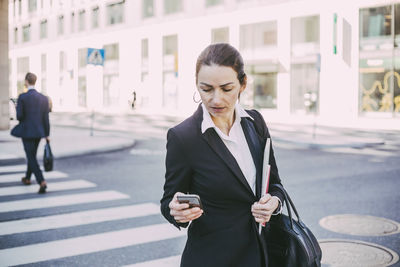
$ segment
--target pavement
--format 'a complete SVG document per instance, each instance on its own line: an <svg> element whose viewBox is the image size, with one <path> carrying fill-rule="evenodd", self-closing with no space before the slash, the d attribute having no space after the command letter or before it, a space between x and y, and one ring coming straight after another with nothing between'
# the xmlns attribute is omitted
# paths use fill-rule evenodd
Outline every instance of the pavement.
<svg viewBox="0 0 400 267"><path fill-rule="evenodd" d="M113 115L96 113L94 117L89 113L52 113L50 117L51 121L51 146L55 159L120 150L134 146L136 137L148 133L153 132L155 136L165 135L167 129L185 119L177 116L158 115L128 114ZM286 144L302 148L320 149L341 148L362 149L394 144L400 146L400 131L383 131L359 129L338 128L323 126L303 125L299 124L293 125L274 123L268 124L274 143ZM0 131L0 165L24 162L25 157L21 140L9 135L10 130ZM43 158L44 142L42 140L38 152L38 158ZM11 121L11 129L17 122Z"/></svg>

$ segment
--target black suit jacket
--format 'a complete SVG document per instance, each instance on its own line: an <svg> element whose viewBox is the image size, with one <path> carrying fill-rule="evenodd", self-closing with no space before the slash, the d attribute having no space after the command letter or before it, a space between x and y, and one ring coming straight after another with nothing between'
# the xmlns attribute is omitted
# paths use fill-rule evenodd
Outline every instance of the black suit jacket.
<svg viewBox="0 0 400 267"><path fill-rule="evenodd" d="M267 262L266 243L258 236L258 226L251 213L251 205L260 199L263 153L266 142L266 138L270 137L267 127L261 115L255 110L247 111L254 121L249 118L242 118L241 123L257 170L256 189L256 196L252 191L239 166L236 161L214 129L210 128L202 135L201 130L201 123L203 119L203 112L200 105L198 109L191 117L168 131L167 140L166 173L163 198L161 200L161 212L168 221L178 227L187 227L188 224L177 223L171 215L168 205L176 192L191 193L200 195L205 213L198 219L192 222L188 230L188 239L182 257L181 266L204 267L252 266L251 267L266 266L261 262ZM272 148L269 161L272 166L270 182L274 184L281 182L279 176ZM279 192L272 191L270 194L283 199Z"/></svg>
<svg viewBox="0 0 400 267"><path fill-rule="evenodd" d="M12 129L11 133L13 136L25 138L40 138L49 136L50 131L49 116L49 102L48 98L34 89L30 89L27 93L23 93L18 97L17 106L17 119L19 120L19 124Z"/></svg>

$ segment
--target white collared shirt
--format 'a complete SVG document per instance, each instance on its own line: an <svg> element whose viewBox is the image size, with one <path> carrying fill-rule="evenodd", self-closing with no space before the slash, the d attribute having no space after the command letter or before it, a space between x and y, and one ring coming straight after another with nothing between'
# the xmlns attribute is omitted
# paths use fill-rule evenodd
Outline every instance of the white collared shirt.
<svg viewBox="0 0 400 267"><path fill-rule="evenodd" d="M27 91L32 90L30 89L35 89L34 86L30 86L32 85L28 86Z"/></svg>
<svg viewBox="0 0 400 267"><path fill-rule="evenodd" d="M211 117L204 104L202 104L203 114L203 120L201 126L201 130L203 134L208 128L214 128L217 133L228 149L234 157L254 194L255 192L256 172L256 168L240 122L243 117L248 117L254 119L238 104L235 105L235 120L231 128L228 136L221 131L214 123Z"/></svg>

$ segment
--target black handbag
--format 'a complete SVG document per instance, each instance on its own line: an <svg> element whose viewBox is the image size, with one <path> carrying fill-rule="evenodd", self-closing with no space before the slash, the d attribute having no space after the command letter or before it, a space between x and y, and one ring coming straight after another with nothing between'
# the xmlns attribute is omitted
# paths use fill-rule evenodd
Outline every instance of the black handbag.
<svg viewBox="0 0 400 267"><path fill-rule="evenodd" d="M264 236L267 244L268 258L268 267L320 267L321 265L322 252L317 240L312 233L301 220L297 211L290 197L286 191L281 185L271 184L271 186L276 187L283 193L288 215L283 214L272 216L270 221L266 225ZM292 208L298 220L292 219L292 212Z"/></svg>
<svg viewBox="0 0 400 267"><path fill-rule="evenodd" d="M49 141L46 140L46 142L44 150L43 161L44 169L47 173L47 171L52 171L53 169L53 156L49 142Z"/></svg>

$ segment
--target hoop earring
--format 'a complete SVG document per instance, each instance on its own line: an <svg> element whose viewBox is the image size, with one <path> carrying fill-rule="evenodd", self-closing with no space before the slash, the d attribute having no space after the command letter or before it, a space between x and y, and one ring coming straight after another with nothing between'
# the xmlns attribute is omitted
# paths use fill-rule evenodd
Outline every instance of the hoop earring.
<svg viewBox="0 0 400 267"><path fill-rule="evenodd" d="M196 103L200 103L201 102L201 98L200 100L196 100L195 98L197 91L195 91L192 98L194 99L192 100Z"/></svg>

